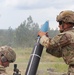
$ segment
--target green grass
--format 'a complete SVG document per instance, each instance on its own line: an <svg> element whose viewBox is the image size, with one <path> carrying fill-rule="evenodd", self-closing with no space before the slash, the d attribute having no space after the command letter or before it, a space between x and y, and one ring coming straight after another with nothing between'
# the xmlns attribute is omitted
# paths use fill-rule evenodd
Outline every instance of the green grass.
<svg viewBox="0 0 74 75"><path fill-rule="evenodd" d="M67 69L68 67L64 62L62 58L57 58L53 56L51 56L51 55L46 53L45 49L44 49L42 54L40 62L38 67L38 71L44 72L43 73L43 75L50 75L47 73L47 69L51 68L56 70L54 71L61 72L67 72ZM13 65L16 63L18 67L21 72L21 75L25 75L26 67L27 69L28 62L30 58L30 55L32 51L32 48L26 48L22 49L18 48L20 49L15 49L15 50L17 57L15 62L11 64L10 65L7 69L8 75L12 75L13 73L13 67L14 69ZM39 73L39 75L40 75L40 74Z"/></svg>

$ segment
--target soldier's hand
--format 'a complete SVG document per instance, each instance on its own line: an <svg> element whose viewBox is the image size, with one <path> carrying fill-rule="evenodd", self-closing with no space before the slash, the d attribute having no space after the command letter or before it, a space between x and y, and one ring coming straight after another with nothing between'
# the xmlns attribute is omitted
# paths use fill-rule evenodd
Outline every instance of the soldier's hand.
<svg viewBox="0 0 74 75"><path fill-rule="evenodd" d="M48 32L44 32L40 31L39 30L38 34L41 38L43 35L48 35Z"/></svg>

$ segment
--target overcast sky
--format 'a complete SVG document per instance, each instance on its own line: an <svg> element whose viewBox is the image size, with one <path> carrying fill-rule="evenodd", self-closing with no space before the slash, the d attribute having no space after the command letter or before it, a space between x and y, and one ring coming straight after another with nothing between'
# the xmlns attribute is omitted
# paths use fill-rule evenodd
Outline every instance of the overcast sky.
<svg viewBox="0 0 74 75"><path fill-rule="evenodd" d="M29 17L31 15L35 23L39 23L37 24L41 25L45 23L45 21L49 20L49 27L55 29L53 28L57 28L58 27L58 23L56 21L56 17L59 13L60 11L65 10L73 10L74 12L74 0L0 0L0 29L8 29L8 27L14 28L14 29L18 27L23 21L27 19L27 17Z"/></svg>

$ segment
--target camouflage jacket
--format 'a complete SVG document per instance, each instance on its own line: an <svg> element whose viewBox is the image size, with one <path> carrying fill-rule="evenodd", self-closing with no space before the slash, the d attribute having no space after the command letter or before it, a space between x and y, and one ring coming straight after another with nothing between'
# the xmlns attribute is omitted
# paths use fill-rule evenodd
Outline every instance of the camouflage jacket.
<svg viewBox="0 0 74 75"><path fill-rule="evenodd" d="M0 75L7 75L6 71L4 67L0 65Z"/></svg>
<svg viewBox="0 0 74 75"><path fill-rule="evenodd" d="M71 30L63 32L64 33L61 33L53 38L51 40L49 37L49 44L47 48L46 52L49 53L54 56L59 57L63 57L63 58L66 63L66 64L71 65L69 64L74 64L74 29L71 29Z"/></svg>

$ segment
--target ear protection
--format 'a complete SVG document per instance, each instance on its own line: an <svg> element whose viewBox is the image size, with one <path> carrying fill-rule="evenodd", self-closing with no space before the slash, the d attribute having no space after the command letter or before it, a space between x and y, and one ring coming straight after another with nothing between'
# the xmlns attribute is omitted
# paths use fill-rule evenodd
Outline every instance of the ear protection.
<svg viewBox="0 0 74 75"><path fill-rule="evenodd" d="M3 63L7 61L6 57L3 55L1 56L1 60Z"/></svg>

